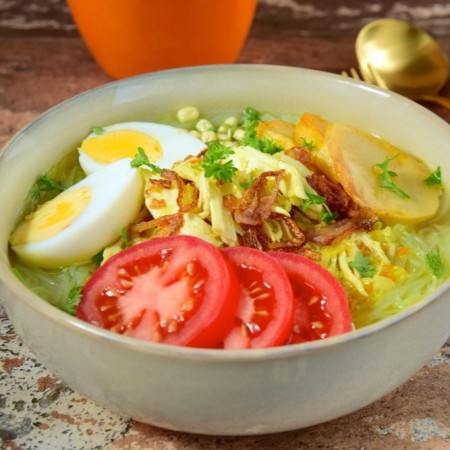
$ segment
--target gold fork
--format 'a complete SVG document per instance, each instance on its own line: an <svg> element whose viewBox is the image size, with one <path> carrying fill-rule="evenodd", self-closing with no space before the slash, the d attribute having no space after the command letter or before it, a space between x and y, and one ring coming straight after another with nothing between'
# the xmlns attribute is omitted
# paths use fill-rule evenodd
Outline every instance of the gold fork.
<svg viewBox="0 0 450 450"><path fill-rule="evenodd" d="M414 96L410 95L409 98L418 102L425 101L436 103L450 110L450 100L446 98L440 96L434 95L426 95ZM356 80L363 81L375 85L379 85L376 81L369 79L369 75L365 74L359 69L352 67L347 70L340 71L342 76L352 78ZM388 89L382 85L384 89Z"/></svg>

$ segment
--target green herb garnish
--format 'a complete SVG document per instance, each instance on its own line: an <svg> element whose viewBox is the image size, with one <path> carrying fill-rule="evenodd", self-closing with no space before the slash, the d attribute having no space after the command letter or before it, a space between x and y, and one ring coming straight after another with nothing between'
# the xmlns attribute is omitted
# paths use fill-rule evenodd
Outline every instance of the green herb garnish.
<svg viewBox="0 0 450 450"><path fill-rule="evenodd" d="M308 199L304 200L303 203L302 208L304 212L307 209L311 206L315 204L319 205L324 203L326 199L324 197L314 193L306 191L306 196L307 194Z"/></svg>
<svg viewBox="0 0 450 450"><path fill-rule="evenodd" d="M328 209L324 207L322 210L322 215L320 219L320 222L327 223L337 219L338 217L338 213L329 211Z"/></svg>
<svg viewBox="0 0 450 450"><path fill-rule="evenodd" d="M282 147L278 145L273 141L265 137L259 139L259 146L257 149L265 153L272 155L276 153L281 152L283 151L283 147Z"/></svg>
<svg viewBox="0 0 450 450"><path fill-rule="evenodd" d="M205 172L205 177L212 177L217 181L231 182L235 173L238 169L233 165L233 161L229 160L225 162L224 159L233 154L234 154L234 150L221 144L220 142L214 141L207 144L207 149L199 166L203 168Z"/></svg>
<svg viewBox="0 0 450 450"><path fill-rule="evenodd" d="M147 155L142 147L138 147L138 152L130 163L131 167L134 168L138 168L142 166L145 166L149 168L153 173L157 173L157 174L161 173L162 169L156 165L151 163L149 160Z"/></svg>
<svg viewBox="0 0 450 450"><path fill-rule="evenodd" d="M44 174L39 177L37 181L37 187L40 192L58 191L60 192L64 191L64 188L60 182L54 180L46 174Z"/></svg>
<svg viewBox="0 0 450 450"><path fill-rule="evenodd" d="M439 249L434 253L427 253L426 258L426 260L434 276L438 278L440 278L443 274L445 270L445 265L442 260L440 254Z"/></svg>
<svg viewBox="0 0 450 450"><path fill-rule="evenodd" d="M99 126L94 126L92 130L94 134L99 135L103 134L105 131L105 129L104 128Z"/></svg>
<svg viewBox="0 0 450 450"><path fill-rule="evenodd" d="M243 121L245 129L255 129L257 126L260 120L259 114L257 110L252 107L248 107L244 109L243 114Z"/></svg>
<svg viewBox="0 0 450 450"><path fill-rule="evenodd" d="M21 282L25 284L25 279L23 275L17 267L12 267L12 271L14 274Z"/></svg>
<svg viewBox="0 0 450 450"><path fill-rule="evenodd" d="M252 107L247 107L243 112L244 118L243 122L245 131L245 135L243 140L244 144L252 147L264 153L273 154L283 151L283 148L275 143L275 142L265 137L259 139L256 134L256 129L260 121L260 117L258 112Z"/></svg>
<svg viewBox="0 0 450 450"><path fill-rule="evenodd" d="M68 298L66 302L59 307L64 311L72 315L75 315L76 309L81 299L81 294L83 287L81 286L76 286L72 288L71 288L68 294Z"/></svg>
<svg viewBox="0 0 450 450"><path fill-rule="evenodd" d="M310 151L311 151L316 147L313 141L307 141L305 138L301 137L302 142L302 146L306 149Z"/></svg>
<svg viewBox="0 0 450 450"><path fill-rule="evenodd" d="M398 174L395 172L388 169L388 166L391 161L400 155L395 156L390 158L387 157L382 163L375 164L375 167L379 167L383 171L379 174L380 182L380 187L391 190L391 191L405 200L411 197L397 185L393 180Z"/></svg>
<svg viewBox="0 0 450 450"><path fill-rule="evenodd" d="M355 254L355 258L349 265L359 272L362 277L372 277L375 273L375 267L370 263L370 258L363 255L359 249Z"/></svg>
<svg viewBox="0 0 450 450"><path fill-rule="evenodd" d="M103 250L102 250L99 252L91 258L91 262L92 262L98 266L99 267L103 261Z"/></svg>
<svg viewBox="0 0 450 450"><path fill-rule="evenodd" d="M431 173L429 177L425 179L425 183L430 187L441 184L441 168L439 165L435 171Z"/></svg>
<svg viewBox="0 0 450 450"><path fill-rule="evenodd" d="M254 180L254 178L252 174L250 172L248 175L248 180L246 181L241 181L239 182L239 186L243 189L247 189L253 184Z"/></svg>
<svg viewBox="0 0 450 450"><path fill-rule="evenodd" d="M123 227L120 232L120 234L123 240L122 247L121 245L122 249L124 249L130 247L130 240L127 227Z"/></svg>

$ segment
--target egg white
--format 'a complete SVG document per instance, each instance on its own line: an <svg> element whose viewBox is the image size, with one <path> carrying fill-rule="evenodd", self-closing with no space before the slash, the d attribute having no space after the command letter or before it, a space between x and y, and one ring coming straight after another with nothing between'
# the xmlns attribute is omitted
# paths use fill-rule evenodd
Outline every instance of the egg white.
<svg viewBox="0 0 450 450"><path fill-rule="evenodd" d="M174 162L179 160L190 154L196 154L205 148L205 143L181 129L166 125L148 122L124 122L104 127L100 131L89 134L83 141L78 149L80 165L87 174L91 174L109 164L108 160L123 156L134 158L140 146L146 152L150 162L164 168L170 168ZM141 137L128 142L125 138L120 144L116 144L110 138L113 132L127 131L139 133ZM93 143L94 142L99 159L94 155L89 154L84 148ZM148 143L148 137L155 142L160 151L154 151Z"/></svg>
<svg viewBox="0 0 450 450"><path fill-rule="evenodd" d="M137 215L142 204L143 194L143 179L140 170L131 168L129 159L122 159L92 174L43 205L49 213L39 218L39 209L27 217L12 234L11 239L12 249L24 260L31 264L46 268L53 268L87 262L101 250L119 238L122 228L128 225ZM58 215L58 211L63 209L73 211L73 216L66 222ZM46 228L49 222L53 228L49 234ZM84 200L77 195L86 193Z"/></svg>

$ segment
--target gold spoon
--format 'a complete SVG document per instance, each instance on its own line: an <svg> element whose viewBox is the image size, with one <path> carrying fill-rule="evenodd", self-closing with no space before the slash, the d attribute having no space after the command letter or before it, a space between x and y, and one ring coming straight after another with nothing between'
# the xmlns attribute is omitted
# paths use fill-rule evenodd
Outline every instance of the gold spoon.
<svg viewBox="0 0 450 450"><path fill-rule="evenodd" d="M431 36L417 27L407 22L395 19L378 19L364 26L359 33L356 40L356 54L364 80L418 101L432 101L450 109L450 99L437 95L438 91L443 87L449 76L449 63L446 55Z"/></svg>

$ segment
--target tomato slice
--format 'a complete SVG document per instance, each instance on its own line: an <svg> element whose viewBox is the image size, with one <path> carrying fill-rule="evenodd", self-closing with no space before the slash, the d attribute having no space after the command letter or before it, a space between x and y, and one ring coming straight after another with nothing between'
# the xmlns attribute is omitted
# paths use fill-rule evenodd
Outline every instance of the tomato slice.
<svg viewBox="0 0 450 450"><path fill-rule="evenodd" d="M223 346L227 349L256 348L283 345L289 336L293 324L294 312L294 303L292 290L287 276L282 266L267 254L255 249L244 247L230 247L222 250L231 263L237 274L241 289L240 300L237 314L234 325L224 340Z"/></svg>
<svg viewBox="0 0 450 450"><path fill-rule="evenodd" d="M77 317L91 323L115 332L143 339L171 344L198 347L217 347L221 344L223 337L231 327L237 311L239 292L239 285L235 274L228 261L217 248L201 239L189 236L174 236L153 239L126 249L110 258L95 272L82 291L82 298L77 310Z"/></svg>
<svg viewBox="0 0 450 450"><path fill-rule="evenodd" d="M352 330L352 323L348 300L345 290L335 277L323 267L308 258L299 255L283 252L268 252L271 256L283 266L291 283L295 300L295 313L294 323L288 343L291 344L321 339L347 332Z"/></svg>

